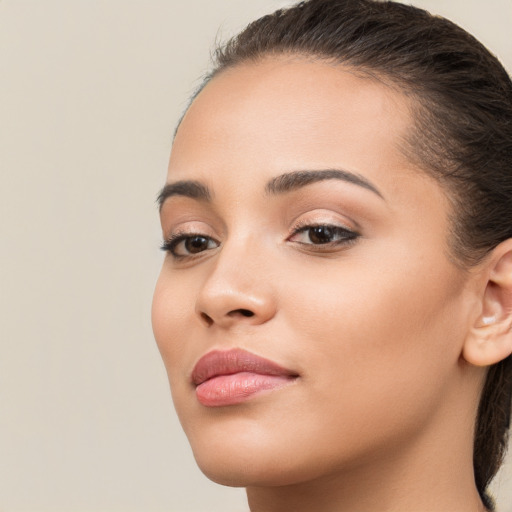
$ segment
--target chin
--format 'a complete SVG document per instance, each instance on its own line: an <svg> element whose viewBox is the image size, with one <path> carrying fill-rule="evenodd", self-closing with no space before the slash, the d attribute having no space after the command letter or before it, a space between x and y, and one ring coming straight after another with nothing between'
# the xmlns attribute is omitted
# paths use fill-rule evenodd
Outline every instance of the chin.
<svg viewBox="0 0 512 512"><path fill-rule="evenodd" d="M189 437L194 456L200 469L210 480L223 485L235 487L243 487L261 484L266 480L276 478L271 473L276 464L282 464L279 459L283 457L277 454L267 436L255 435L253 429L245 428L243 424L235 425L227 425L223 422L212 429L204 429L200 432L195 431Z"/></svg>
<svg viewBox="0 0 512 512"><path fill-rule="evenodd" d="M219 421L214 424L198 426L187 432L196 461L202 472L211 480L222 485L234 487L275 487L293 485L317 479L345 465L349 467L357 456L348 446L346 450L338 449L336 457L321 450L315 449L318 436L295 431L292 425L282 425L278 428L279 422L273 422L273 427L264 421L258 422L232 416L231 421Z"/></svg>
<svg viewBox="0 0 512 512"><path fill-rule="evenodd" d="M311 468L305 464L289 465L289 461L284 462L273 456L266 456L262 454L256 458L239 456L235 458L231 457L218 456L218 454L212 454L206 457L196 457L197 464L206 477L218 484L233 487L275 487L291 485L313 479L316 475L312 475ZM301 467L308 470L297 469Z"/></svg>
<svg viewBox="0 0 512 512"><path fill-rule="evenodd" d="M238 463L231 461L225 464L218 461L195 459L200 469L207 478L216 483L224 486L235 487L248 487L254 485L264 485L262 479L262 475L258 474L251 463Z"/></svg>
<svg viewBox="0 0 512 512"><path fill-rule="evenodd" d="M278 429L269 429L260 424L240 418L229 421L219 421L214 424L185 430L189 438L196 462L203 473L211 480L222 485L236 487L261 486L275 486L286 485L309 478L313 475L305 475L303 471L296 468L308 468L303 459L304 455L289 444L289 436Z"/></svg>

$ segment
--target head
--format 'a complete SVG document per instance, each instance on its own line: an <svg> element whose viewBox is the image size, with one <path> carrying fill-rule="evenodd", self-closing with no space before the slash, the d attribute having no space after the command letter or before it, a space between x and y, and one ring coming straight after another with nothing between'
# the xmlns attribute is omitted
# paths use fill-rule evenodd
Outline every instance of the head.
<svg viewBox="0 0 512 512"><path fill-rule="evenodd" d="M155 334L168 368L176 406L200 464L216 478L203 453L206 441L222 450L223 438L212 429L240 432L270 444L276 459L287 457L282 437L269 438L265 425L301 414L301 403L319 404L300 419L305 429L287 435L295 443L307 444L312 432L322 432L322 427L307 415L319 417L327 413L329 377L340 371L343 390L335 397L343 414L360 415L384 425L379 433L356 421L335 420L331 426L352 443L351 450L340 450L328 464L348 467L403 438L414 437L439 408L456 407L459 392L468 396L466 414L476 402L470 424L475 480L484 504L491 506L485 490L500 465L506 447L510 413L512 374L510 351L511 274L512 202L512 82L501 65L478 41L451 22L406 5L369 0L311 0L257 20L216 52L216 66L196 95L178 129L170 165L169 182L192 180L211 185L211 192L189 191L163 205L164 237L181 223L205 237L172 245L193 255L193 259L165 263L155 296L154 317ZM209 347L221 350L223 343L252 350L292 367L301 378L269 410L250 403L234 407L211 410L191 401L191 385L186 374ZM286 169L347 170L341 187L328 172L303 195L294 185L311 179L305 173L274 179ZM305 231L310 225L339 226L328 234L343 240L344 248L313 253L311 239L326 236L326 231ZM415 397L424 397L423 407L408 415L391 417L381 402L389 395L411 411ZM285 243L299 249L293 255L272 246L279 236L274 226L300 219ZM275 337L300 338L295 353L279 342L267 349L249 341ZM281 185L285 192L277 206L260 202L263 192L274 193ZM174 338L198 343L201 348L191 352L170 336L170 325L184 328ZM305 478L290 456L289 481ZM363 446L357 431L375 439ZM176 299L182 301L174 314L167 310ZM232 267L238 260L248 264L245 270ZM308 467L320 467L320 461L310 457ZM287 212L283 221L271 208ZM343 204L342 212L334 206L338 196ZM425 394L433 378L437 383Z"/></svg>

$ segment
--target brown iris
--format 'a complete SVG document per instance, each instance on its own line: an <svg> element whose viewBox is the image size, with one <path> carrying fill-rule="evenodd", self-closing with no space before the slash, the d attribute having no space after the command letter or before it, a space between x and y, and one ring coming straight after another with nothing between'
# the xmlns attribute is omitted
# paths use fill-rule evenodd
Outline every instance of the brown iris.
<svg viewBox="0 0 512 512"><path fill-rule="evenodd" d="M310 240L315 244L325 244L331 242L334 234L334 230L327 226L317 226L311 227L308 231Z"/></svg>
<svg viewBox="0 0 512 512"><path fill-rule="evenodd" d="M193 236L185 240L185 248L189 253L193 254L201 252L208 249L209 240L205 237L201 236Z"/></svg>

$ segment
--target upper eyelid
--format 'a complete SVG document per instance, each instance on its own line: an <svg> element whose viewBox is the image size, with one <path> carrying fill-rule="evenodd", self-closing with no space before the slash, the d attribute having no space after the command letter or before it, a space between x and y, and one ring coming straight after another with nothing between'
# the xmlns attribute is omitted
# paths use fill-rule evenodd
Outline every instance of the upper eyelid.
<svg viewBox="0 0 512 512"><path fill-rule="evenodd" d="M359 224L351 219L347 220L328 218L326 214L321 214L316 218L300 218L309 214L302 214L289 222L289 231L293 233L300 229L317 226L329 226L342 228L348 231L357 232L361 231ZM187 236L202 235L217 241L221 238L209 224L198 220L184 222L180 224L192 224L191 227L178 226L174 228L165 230L168 234L163 236L166 239L176 238L179 236ZM201 227L196 227L196 224L201 224ZM202 226L208 226L207 228ZM308 213L313 214L313 212Z"/></svg>
<svg viewBox="0 0 512 512"><path fill-rule="evenodd" d="M292 231L304 229L310 227L322 226L326 226L344 229L348 231L357 231L357 229L351 227L346 223L334 221L314 221L307 220L303 221L299 221L293 225Z"/></svg>
<svg viewBox="0 0 512 512"><path fill-rule="evenodd" d="M363 227L356 217L360 216L360 212L352 211L354 209L349 205L344 207L344 201L333 201L328 197L325 201L317 198L291 203L287 202L279 212L274 212L273 216L277 213L282 219L279 223L283 222L283 227L287 226L288 229L294 229L298 224L325 225L338 225L347 229L358 231ZM217 215L212 216L211 212L201 212L195 209L180 208L172 213L169 211L162 220L162 226L164 233L172 233L176 231L196 233L203 233L220 238L229 231L227 220Z"/></svg>
<svg viewBox="0 0 512 512"><path fill-rule="evenodd" d="M220 242L217 238L217 237L201 232L197 231L199 232L183 232L173 233L170 238L174 240L182 240L199 236L202 237L215 241L216 243L220 243Z"/></svg>
<svg viewBox="0 0 512 512"><path fill-rule="evenodd" d="M166 226L162 223L162 230L164 234L164 237L168 238L180 235L196 235L200 234L215 238L215 229L211 225L211 223L195 219L190 220L182 220L176 223L171 223L171 226Z"/></svg>
<svg viewBox="0 0 512 512"><path fill-rule="evenodd" d="M312 211L295 217L291 223L293 232L300 227L315 226L327 226L340 227L352 232L361 233L361 225L351 218L344 215L342 216L338 213L328 213L324 211Z"/></svg>

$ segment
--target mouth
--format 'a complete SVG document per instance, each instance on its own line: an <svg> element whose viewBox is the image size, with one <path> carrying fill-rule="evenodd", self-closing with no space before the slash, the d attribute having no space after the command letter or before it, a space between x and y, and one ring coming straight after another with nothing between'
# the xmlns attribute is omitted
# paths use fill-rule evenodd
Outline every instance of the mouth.
<svg viewBox="0 0 512 512"><path fill-rule="evenodd" d="M220 351L216 350L208 353L199 360L193 370L191 378L196 391L196 397L201 404L208 407L217 407L240 404L260 392L278 389L289 384L298 378L298 374L288 369L282 367L276 363L241 349L234 349L227 351Z"/></svg>

